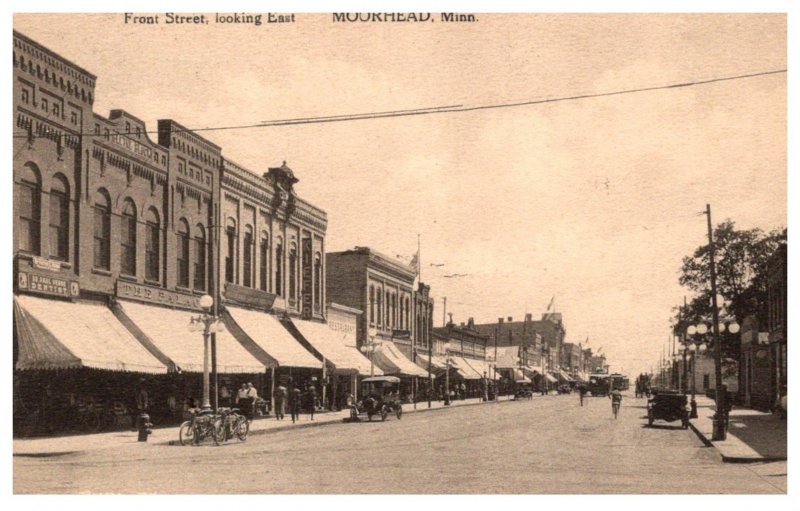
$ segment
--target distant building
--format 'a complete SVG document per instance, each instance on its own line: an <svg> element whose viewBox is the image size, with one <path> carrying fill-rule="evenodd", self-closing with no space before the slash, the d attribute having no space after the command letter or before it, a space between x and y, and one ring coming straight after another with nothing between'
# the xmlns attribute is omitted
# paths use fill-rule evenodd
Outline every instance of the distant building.
<svg viewBox="0 0 800 511"><path fill-rule="evenodd" d="M767 328L770 347L774 364L774 382L776 390L775 397L776 401L785 394L788 377L787 366L787 246L782 244L768 262L768 305L769 315Z"/></svg>

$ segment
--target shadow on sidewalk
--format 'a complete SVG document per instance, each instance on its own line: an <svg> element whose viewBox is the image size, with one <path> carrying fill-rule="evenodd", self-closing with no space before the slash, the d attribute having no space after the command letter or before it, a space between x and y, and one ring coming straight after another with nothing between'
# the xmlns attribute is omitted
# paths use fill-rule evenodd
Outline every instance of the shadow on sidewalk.
<svg viewBox="0 0 800 511"><path fill-rule="evenodd" d="M787 421L771 414L747 414L734 412L730 414L728 433L739 439L762 456L769 458L787 456Z"/></svg>

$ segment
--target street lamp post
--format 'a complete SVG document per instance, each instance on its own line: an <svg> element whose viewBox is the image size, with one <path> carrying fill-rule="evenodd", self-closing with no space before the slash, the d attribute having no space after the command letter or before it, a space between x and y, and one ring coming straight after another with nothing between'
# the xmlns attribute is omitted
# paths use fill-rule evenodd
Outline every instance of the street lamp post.
<svg viewBox="0 0 800 511"><path fill-rule="evenodd" d="M209 295L203 295L198 302L203 309L203 313L197 316L192 316L188 328L190 332L202 332L204 343L203 384L203 401L201 407L206 410L211 409L210 396L210 372L209 363L210 349L209 342L210 334L224 331L226 326L215 315L210 314L210 310L214 303L213 298Z"/></svg>
<svg viewBox="0 0 800 511"><path fill-rule="evenodd" d="M452 362L449 349L446 349L445 353L446 357L446 362L445 385L445 390L444 405L450 405L450 392L449 377L451 362Z"/></svg>
<svg viewBox="0 0 800 511"><path fill-rule="evenodd" d="M374 362L373 358L374 354L383 344L374 340L374 336L369 336L370 342L361 346L360 348L361 352L367 355L370 361L370 377L374 377Z"/></svg>

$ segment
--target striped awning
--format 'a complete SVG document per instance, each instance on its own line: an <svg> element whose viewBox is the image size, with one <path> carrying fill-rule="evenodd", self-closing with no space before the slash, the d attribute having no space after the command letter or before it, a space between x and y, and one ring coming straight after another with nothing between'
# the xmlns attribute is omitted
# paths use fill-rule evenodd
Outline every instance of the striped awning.
<svg viewBox="0 0 800 511"><path fill-rule="evenodd" d="M14 310L18 347L17 369L45 369L88 368L156 374L167 373L167 366L152 354L135 338L104 304L54 300L24 295L14 296Z"/></svg>
<svg viewBox="0 0 800 511"><path fill-rule="evenodd" d="M138 335L145 337L171 360L182 372L204 372L204 347L202 334L189 331L188 326L192 317L197 316L197 312L161 307L130 301L119 300L117 312L130 320L138 331ZM216 333L216 365L218 374L248 374L265 372L266 365L258 360L227 330Z"/></svg>
<svg viewBox="0 0 800 511"><path fill-rule="evenodd" d="M379 343L372 356L375 363L382 369L385 374L390 374L406 376L428 377L428 372L407 358L392 341L385 340Z"/></svg>
<svg viewBox="0 0 800 511"><path fill-rule="evenodd" d="M322 368L322 362L315 357L294 338L276 316L265 312L255 311L227 305L225 319L230 322L231 332L253 353L264 363L287 367Z"/></svg>
<svg viewBox="0 0 800 511"><path fill-rule="evenodd" d="M360 353L356 347L345 345L345 334L333 331L327 324L299 319L291 319L290 323L308 344L309 344L333 366L335 371L343 373L357 373L369 377L371 370L370 360ZM373 366L372 373L377 376L383 374L381 370Z"/></svg>

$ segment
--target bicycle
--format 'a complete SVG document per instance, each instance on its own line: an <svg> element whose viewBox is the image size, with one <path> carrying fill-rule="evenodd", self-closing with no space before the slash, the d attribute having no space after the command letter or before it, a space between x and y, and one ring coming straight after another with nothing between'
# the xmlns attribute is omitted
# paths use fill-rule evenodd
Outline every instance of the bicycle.
<svg viewBox="0 0 800 511"><path fill-rule="evenodd" d="M223 422L224 441L231 439L235 436L241 441L246 441L249 430L249 422L246 416L240 414L238 408L220 408L219 413Z"/></svg>
<svg viewBox="0 0 800 511"><path fill-rule="evenodd" d="M191 411L192 418L182 423L179 429L179 441L181 445L198 445L202 440L211 437L215 445L219 445L224 439L225 433L221 416L210 411Z"/></svg>

